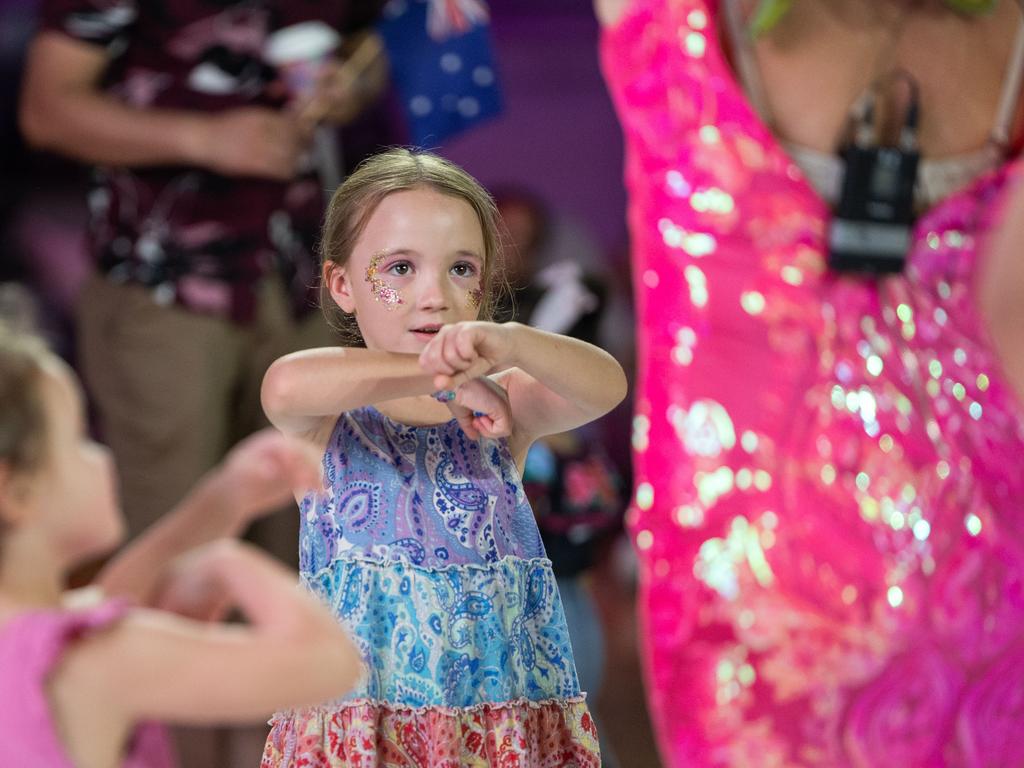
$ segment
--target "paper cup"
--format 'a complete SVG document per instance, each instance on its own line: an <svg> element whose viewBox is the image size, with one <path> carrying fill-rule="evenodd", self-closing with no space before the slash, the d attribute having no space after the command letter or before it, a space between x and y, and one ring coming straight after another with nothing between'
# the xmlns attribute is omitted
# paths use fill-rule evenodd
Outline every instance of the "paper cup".
<svg viewBox="0 0 1024 768"><path fill-rule="evenodd" d="M269 35L265 43L263 53L264 60L276 68L293 99L308 95L315 85L318 76L341 42L339 34L328 25L320 21L308 21L285 27Z"/></svg>

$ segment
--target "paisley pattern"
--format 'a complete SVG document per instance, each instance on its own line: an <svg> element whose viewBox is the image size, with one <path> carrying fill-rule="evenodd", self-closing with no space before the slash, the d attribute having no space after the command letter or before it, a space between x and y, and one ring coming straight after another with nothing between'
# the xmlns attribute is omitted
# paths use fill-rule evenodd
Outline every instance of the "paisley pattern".
<svg viewBox="0 0 1024 768"><path fill-rule="evenodd" d="M1001 370L974 298L974 281L1009 188L1021 179L1014 163L938 203L917 222L905 272L877 280L832 274L824 266L829 210L748 104L719 46L718 3L711 0L632 0L623 19L604 33L603 66L628 141L626 166L641 345L633 440L637 486L629 521L641 562L641 608L650 700L664 761L670 766L1007 766L1020 764L1021 670L1024 641L1024 415Z"/></svg>
<svg viewBox="0 0 1024 768"><path fill-rule="evenodd" d="M600 766L596 733L579 688L559 592L515 464L504 441L468 440L455 421L430 427L402 426L370 407L342 414L329 441L323 464L328 491L305 498L301 506L300 562L303 584L326 604L353 635L369 671L359 686L344 698L316 709L285 713L275 717L262 768L405 766Z"/></svg>
<svg viewBox="0 0 1024 768"><path fill-rule="evenodd" d="M503 441L470 441L453 422L433 427L410 427L393 422L371 407L342 414L337 424L324 459L325 482L336 491L306 498L302 505L302 531L300 541L300 566L304 573L315 573L343 555L380 560L401 559L415 565L438 568L453 564L487 564L511 556L527 559L544 557L543 545L513 461Z"/></svg>
<svg viewBox="0 0 1024 768"><path fill-rule="evenodd" d="M352 628L368 663L368 677L348 698L393 700L411 706L466 707L523 698L532 701L575 696L579 693L557 587L548 561L508 558L488 567L450 567L443 570L428 570L399 561L389 565L350 559L339 560L318 575L304 578L307 587L329 605L345 625Z"/></svg>

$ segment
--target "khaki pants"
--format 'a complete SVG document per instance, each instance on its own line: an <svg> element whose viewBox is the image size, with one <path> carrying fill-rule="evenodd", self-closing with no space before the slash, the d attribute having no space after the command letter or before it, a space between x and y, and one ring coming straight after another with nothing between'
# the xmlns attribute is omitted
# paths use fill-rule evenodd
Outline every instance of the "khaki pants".
<svg viewBox="0 0 1024 768"><path fill-rule="evenodd" d="M88 393L95 409L102 440L112 449L119 469L121 497L130 536L136 536L174 506L235 442L267 424L260 405L259 392L263 375L273 359L292 351L337 343L318 311L297 323L291 317L283 288L271 280L262 285L255 322L245 327L223 320L153 303L148 291L136 285L118 285L94 275L85 287L78 310L79 360ZM293 567L297 565L298 515L294 508L256 522L248 537ZM225 768L234 764L225 745L232 740L223 732L189 730L178 740L183 764L189 768ZM260 738L249 733L249 743Z"/></svg>

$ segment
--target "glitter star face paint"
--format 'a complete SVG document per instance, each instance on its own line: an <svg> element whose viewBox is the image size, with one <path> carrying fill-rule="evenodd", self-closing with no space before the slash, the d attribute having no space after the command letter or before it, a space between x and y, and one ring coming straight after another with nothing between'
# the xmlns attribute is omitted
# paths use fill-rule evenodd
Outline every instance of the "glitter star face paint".
<svg viewBox="0 0 1024 768"><path fill-rule="evenodd" d="M472 309L479 310L483 302L484 293L481 287L473 288L468 292L467 299L468 306Z"/></svg>
<svg viewBox="0 0 1024 768"><path fill-rule="evenodd" d="M372 256L365 272L365 279L370 285L372 294L376 300L389 309L393 309L404 303L401 293L386 282L380 274L380 265L387 256L387 252L378 252Z"/></svg>

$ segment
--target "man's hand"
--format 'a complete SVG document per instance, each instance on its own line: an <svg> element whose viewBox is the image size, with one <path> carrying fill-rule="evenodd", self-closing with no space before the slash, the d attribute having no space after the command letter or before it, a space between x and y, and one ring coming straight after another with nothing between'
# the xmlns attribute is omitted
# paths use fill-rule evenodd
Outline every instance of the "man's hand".
<svg viewBox="0 0 1024 768"><path fill-rule="evenodd" d="M195 164L226 176L255 177L286 181L295 177L300 155L309 148L311 137L310 130L297 116L287 111L280 112L260 107L246 107L227 111L201 119L194 143Z"/></svg>

